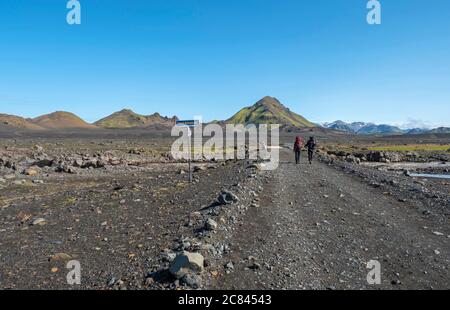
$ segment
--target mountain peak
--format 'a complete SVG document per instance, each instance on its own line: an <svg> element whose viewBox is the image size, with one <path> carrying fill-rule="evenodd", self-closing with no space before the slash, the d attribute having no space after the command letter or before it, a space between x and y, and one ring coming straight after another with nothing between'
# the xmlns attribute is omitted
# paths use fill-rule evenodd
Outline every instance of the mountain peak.
<svg viewBox="0 0 450 310"><path fill-rule="evenodd" d="M33 123L31 120L18 116L6 114L0 114L0 128L19 129L39 130L43 130L45 129Z"/></svg>
<svg viewBox="0 0 450 310"><path fill-rule="evenodd" d="M129 109L121 109L123 110L114 113L96 122L95 124L100 127L105 128L145 128L151 126L159 126L166 127L171 126L175 123L176 117L171 118L163 117L159 113L155 113L151 115L141 115L136 113Z"/></svg>
<svg viewBox="0 0 450 310"><path fill-rule="evenodd" d="M134 111L130 110L132 109L125 108L118 112L119 113L133 113L134 115Z"/></svg>
<svg viewBox="0 0 450 310"><path fill-rule="evenodd" d="M66 129L83 128L87 128L92 129L96 127L90 124L89 124L76 115L70 112L62 111L57 111L52 113L40 116L30 120L33 123L41 127L48 129Z"/></svg>
<svg viewBox="0 0 450 310"><path fill-rule="evenodd" d="M273 97L267 96L257 102L252 106L244 108L228 120L226 121L227 123L242 124L272 124L289 125L297 127L314 127L314 124L313 124L298 114L292 112L277 99Z"/></svg>
<svg viewBox="0 0 450 310"><path fill-rule="evenodd" d="M357 134L395 134L402 133L402 130L397 127L384 124L377 125L373 123L357 122L348 123L339 120L334 122L325 124L325 127L329 129L346 132L349 132Z"/></svg>
<svg viewBox="0 0 450 310"><path fill-rule="evenodd" d="M269 106L267 107L276 106L280 106L284 107L278 99L274 97L266 96L255 103L255 106Z"/></svg>

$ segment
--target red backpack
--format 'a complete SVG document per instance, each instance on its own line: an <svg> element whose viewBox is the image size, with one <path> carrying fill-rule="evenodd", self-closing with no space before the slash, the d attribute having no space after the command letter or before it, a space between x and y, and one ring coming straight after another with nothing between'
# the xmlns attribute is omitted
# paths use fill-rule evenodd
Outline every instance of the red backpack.
<svg viewBox="0 0 450 310"><path fill-rule="evenodd" d="M296 140L294 146L294 151L299 151L301 150L302 142L302 141L300 137L296 137Z"/></svg>

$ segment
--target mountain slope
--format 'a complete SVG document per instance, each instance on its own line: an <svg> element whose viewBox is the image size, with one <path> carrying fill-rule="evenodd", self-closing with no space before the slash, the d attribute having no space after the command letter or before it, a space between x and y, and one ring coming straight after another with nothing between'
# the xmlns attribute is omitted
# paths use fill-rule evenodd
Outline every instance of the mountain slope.
<svg viewBox="0 0 450 310"><path fill-rule="evenodd" d="M383 125L369 124L362 128L356 133L359 134L363 134L361 135L368 134L381 134L385 135L390 134L403 134L403 131L399 128L394 126L382 124Z"/></svg>
<svg viewBox="0 0 450 310"><path fill-rule="evenodd" d="M24 118L18 116L5 114L0 114L0 128L11 129L19 129L38 130L42 130L45 129L35 124Z"/></svg>
<svg viewBox="0 0 450 310"><path fill-rule="evenodd" d="M426 133L430 133L434 134L439 133L437 134L442 133L450 133L450 127L438 127L440 128L436 128L429 131Z"/></svg>
<svg viewBox="0 0 450 310"><path fill-rule="evenodd" d="M29 121L40 127L48 129L94 129L97 127L86 122L74 114L69 112L58 111L53 113L44 115L30 120Z"/></svg>
<svg viewBox="0 0 450 310"><path fill-rule="evenodd" d="M429 130L430 129L418 128L411 128L413 129L408 129L406 133L406 134L411 135L415 135L427 133Z"/></svg>
<svg viewBox="0 0 450 310"><path fill-rule="evenodd" d="M328 123L324 125L326 128L345 132L349 132L358 134L362 135L377 134L387 135L388 134L401 134L405 132L397 127L389 125L383 124L378 125L372 123L356 122L348 123L341 121L336 121L332 123Z"/></svg>
<svg viewBox="0 0 450 310"><path fill-rule="evenodd" d="M252 106L244 108L229 119L224 122L226 123L241 124L271 124L290 125L301 128L308 127L315 127L315 125L307 120L303 117L291 111L283 105L276 98L270 97L265 97Z"/></svg>
<svg viewBox="0 0 450 310"><path fill-rule="evenodd" d="M116 112L94 123L99 127L106 128L145 128L151 126L165 126L169 127L174 125L177 119L176 117L169 118L167 117L163 117L157 113L147 116L138 114L129 109L125 109L118 112Z"/></svg>
<svg viewBox="0 0 450 310"><path fill-rule="evenodd" d="M339 120L332 123L326 124L325 123L325 127L334 130L357 133L355 132L357 132L362 128L368 124L361 122L359 122L347 123Z"/></svg>

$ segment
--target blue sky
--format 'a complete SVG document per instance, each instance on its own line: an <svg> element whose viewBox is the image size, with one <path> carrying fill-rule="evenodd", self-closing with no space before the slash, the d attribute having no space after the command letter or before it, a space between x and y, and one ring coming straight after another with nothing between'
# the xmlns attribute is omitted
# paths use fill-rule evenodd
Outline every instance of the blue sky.
<svg viewBox="0 0 450 310"><path fill-rule="evenodd" d="M1 0L0 5L0 112L31 117L57 110L68 110L91 122L123 108L131 108L139 113L149 114L157 111L164 115L177 115L183 118L201 115L207 120L228 118L243 106L248 106L267 95L276 97L293 110L316 122L332 121L337 119L371 121L379 123L445 125L450 127L450 0L382 0L382 25L372 27L366 23L367 0L81 0L82 25L71 26L66 23L66 0Z"/></svg>

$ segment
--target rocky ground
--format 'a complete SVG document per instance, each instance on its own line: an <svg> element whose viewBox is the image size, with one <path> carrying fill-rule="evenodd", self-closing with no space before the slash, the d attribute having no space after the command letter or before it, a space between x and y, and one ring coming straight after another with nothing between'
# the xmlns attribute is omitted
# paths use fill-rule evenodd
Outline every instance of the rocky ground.
<svg viewBox="0 0 450 310"><path fill-rule="evenodd" d="M206 162L195 163L194 184L187 183L186 163L175 163L167 153L167 142L111 139L31 140L8 140L0 142L0 289L30 288L61 289L279 289L448 288L450 284L449 181L412 178L401 172L364 166L349 160L339 160L323 152L313 164L293 165L290 151L282 149L282 161L278 170L270 172L260 170L260 164L248 161ZM382 268L382 285L368 286L366 265L369 260L379 260ZM82 270L81 285L68 285L66 262L79 260Z"/></svg>
<svg viewBox="0 0 450 310"><path fill-rule="evenodd" d="M245 224L233 237L233 253L228 258L235 268L212 283L210 287L220 289L442 289L448 289L450 282L450 231L448 226L450 199L449 191L450 183L445 181L419 180L389 172L370 169L353 164L338 162L328 165L328 158L322 158L325 163L314 162L312 166L304 162L298 166L292 163L291 154L285 153L284 160L279 169L266 175L262 181L263 191L259 198L258 208L250 208L244 219ZM366 267L369 260L379 260L382 270L382 285L369 285L366 279L369 271Z"/></svg>

